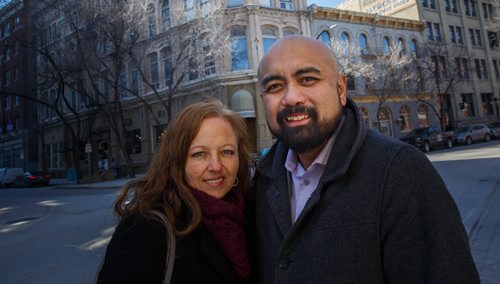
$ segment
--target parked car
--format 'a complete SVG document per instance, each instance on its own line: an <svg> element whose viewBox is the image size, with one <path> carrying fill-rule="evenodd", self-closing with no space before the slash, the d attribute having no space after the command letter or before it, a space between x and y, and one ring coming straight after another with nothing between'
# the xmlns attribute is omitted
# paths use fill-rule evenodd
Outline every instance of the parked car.
<svg viewBox="0 0 500 284"><path fill-rule="evenodd" d="M40 185L46 186L49 184L50 180L50 174L44 172L38 171L34 171L32 172L25 172L23 176L18 177L14 183L15 186L20 187L28 187Z"/></svg>
<svg viewBox="0 0 500 284"><path fill-rule="evenodd" d="M455 131L456 135L456 139L457 143L470 145L474 142L483 141L487 142L491 140L491 132L489 128L484 124L475 124L465 127L460 127Z"/></svg>
<svg viewBox="0 0 500 284"><path fill-rule="evenodd" d="M488 124L488 126L490 129L492 137L499 138L500 138L500 122L495 122Z"/></svg>
<svg viewBox="0 0 500 284"><path fill-rule="evenodd" d="M0 168L0 186L3 187L9 187L13 184L17 177L21 176L21 178L24 174L24 170L21 168Z"/></svg>
<svg viewBox="0 0 500 284"><path fill-rule="evenodd" d="M419 148L425 152L429 152L433 147L440 146L445 146L449 148L453 147L454 139L454 133L451 131L443 132L439 129L435 127L426 127L424 128L418 128L414 129L399 140L401 140L407 143L415 146Z"/></svg>

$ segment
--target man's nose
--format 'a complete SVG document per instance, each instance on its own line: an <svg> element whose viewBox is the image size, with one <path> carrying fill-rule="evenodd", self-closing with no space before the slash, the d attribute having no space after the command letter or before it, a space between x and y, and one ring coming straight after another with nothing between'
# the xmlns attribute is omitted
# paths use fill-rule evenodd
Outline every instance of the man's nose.
<svg viewBox="0 0 500 284"><path fill-rule="evenodd" d="M303 91L301 87L296 84L292 83L293 84L288 84L283 98L282 99L282 104L284 105L293 106L301 104L304 104L306 99L305 98L304 94L301 92Z"/></svg>

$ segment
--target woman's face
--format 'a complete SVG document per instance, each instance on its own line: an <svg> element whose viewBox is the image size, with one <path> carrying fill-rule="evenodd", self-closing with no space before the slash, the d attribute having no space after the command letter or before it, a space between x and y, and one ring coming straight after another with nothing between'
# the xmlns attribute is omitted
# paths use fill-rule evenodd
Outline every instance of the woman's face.
<svg viewBox="0 0 500 284"><path fill-rule="evenodd" d="M225 196L231 189L236 180L239 164L238 145L236 136L230 123L222 118L218 117L204 119L200 128L189 148L185 169L186 182L191 186L212 196L219 199Z"/></svg>

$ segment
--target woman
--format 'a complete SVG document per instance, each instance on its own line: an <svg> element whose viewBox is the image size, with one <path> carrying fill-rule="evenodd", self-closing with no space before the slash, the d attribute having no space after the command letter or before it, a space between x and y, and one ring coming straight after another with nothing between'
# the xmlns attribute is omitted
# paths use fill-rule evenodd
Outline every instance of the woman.
<svg viewBox="0 0 500 284"><path fill-rule="evenodd" d="M223 107L222 103L213 99L190 105L183 109L169 125L165 131L157 154L144 177L127 184L115 203L114 209L120 220L107 249L104 261L98 275L98 283L161 283L164 278L167 238L175 236L167 236L161 221L155 214L159 212L165 216L174 227L176 241L176 254L171 283L240 283L251 282L250 271L250 259L247 248L251 244L252 229L248 217L253 216L244 208L251 182L250 171L251 163L249 141L244 120L237 114ZM247 204L247 209L254 207Z"/></svg>

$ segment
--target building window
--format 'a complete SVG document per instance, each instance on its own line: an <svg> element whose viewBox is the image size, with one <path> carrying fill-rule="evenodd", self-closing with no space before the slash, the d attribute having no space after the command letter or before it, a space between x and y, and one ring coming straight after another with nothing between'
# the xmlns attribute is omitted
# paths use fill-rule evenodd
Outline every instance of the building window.
<svg viewBox="0 0 500 284"><path fill-rule="evenodd" d="M488 79L488 70L486 66L486 60L484 59L474 59L474 64L476 68L476 75L478 79L484 79L484 80Z"/></svg>
<svg viewBox="0 0 500 284"><path fill-rule="evenodd" d="M232 69L233 71L238 70L248 69L249 67L248 53L247 44L246 33L245 28L236 28L231 31L231 47Z"/></svg>
<svg viewBox="0 0 500 284"><path fill-rule="evenodd" d="M500 61L494 59L492 60L495 72L495 75L496 79L500 79L500 68L499 70Z"/></svg>
<svg viewBox="0 0 500 284"><path fill-rule="evenodd" d="M482 46L483 44L482 45L481 31L478 29L476 29L475 32L476 37L476 41L478 46Z"/></svg>
<svg viewBox="0 0 500 284"><path fill-rule="evenodd" d="M441 41L442 39L441 40L441 35L440 24L438 23L433 23L435 38L436 41Z"/></svg>
<svg viewBox="0 0 500 284"><path fill-rule="evenodd" d="M294 10L294 7L293 0L280 0L280 7L281 9L290 10Z"/></svg>
<svg viewBox="0 0 500 284"><path fill-rule="evenodd" d="M262 28L262 32L264 53L267 53L272 45L276 42L277 39L275 30L267 28L263 29Z"/></svg>
<svg viewBox="0 0 500 284"><path fill-rule="evenodd" d="M125 139L126 150L128 154L138 154L142 153L142 141L141 130L139 129L136 129L128 131L126 136Z"/></svg>
<svg viewBox="0 0 500 284"><path fill-rule="evenodd" d="M386 35L383 39L383 51L384 55L389 55L390 53L391 43L390 45L390 40Z"/></svg>
<svg viewBox="0 0 500 284"><path fill-rule="evenodd" d="M119 80L120 88L120 98L125 98L128 96L127 85L128 81L127 78L127 74L126 72L122 72L124 73L120 74Z"/></svg>
<svg viewBox="0 0 500 284"><path fill-rule="evenodd" d="M294 30L288 29L284 29L286 30L283 30L283 35L284 37L292 35L296 35L298 33Z"/></svg>
<svg viewBox="0 0 500 284"><path fill-rule="evenodd" d="M164 135L166 126L168 126L165 124L159 124L161 125L156 125L152 127L152 133L154 138L153 141L153 150L159 149L158 148L161 142L161 140Z"/></svg>
<svg viewBox="0 0 500 284"><path fill-rule="evenodd" d="M450 41L453 43L457 43L457 40L455 32L455 27L453 26L449 26L450 36Z"/></svg>
<svg viewBox="0 0 500 284"><path fill-rule="evenodd" d="M207 75L214 74L216 70L215 67L215 63L213 55L213 51L211 51L210 47L208 44L203 46L203 51L205 55L204 62L204 71L205 75Z"/></svg>
<svg viewBox="0 0 500 284"><path fill-rule="evenodd" d="M271 0L259 0L260 5L266 7L272 7Z"/></svg>
<svg viewBox="0 0 500 284"><path fill-rule="evenodd" d="M189 67L188 79L190 80L194 80L198 79L198 63L196 59L194 58L190 58L189 61L188 65Z"/></svg>
<svg viewBox="0 0 500 284"><path fill-rule="evenodd" d="M433 31L432 27L432 23L430 22L426 22L426 30L428 38L428 40L433 41L434 39Z"/></svg>
<svg viewBox="0 0 500 284"><path fill-rule="evenodd" d="M477 17L476 5L476 1L468 0L464 0L465 14L468 16Z"/></svg>
<svg viewBox="0 0 500 284"><path fill-rule="evenodd" d="M157 54L155 53L153 53L149 55L150 73L151 84L151 88L157 90L159 87L159 74L158 61Z"/></svg>
<svg viewBox="0 0 500 284"><path fill-rule="evenodd" d="M231 8L232 7L236 7L243 6L243 0L228 0L227 5L227 7Z"/></svg>
<svg viewBox="0 0 500 284"><path fill-rule="evenodd" d="M427 127L428 127L428 117L427 112L428 114L427 106L420 104L418 107L418 123L420 128Z"/></svg>
<svg viewBox="0 0 500 284"><path fill-rule="evenodd" d="M155 7L153 3L149 3L147 11L148 15L148 20L149 34L151 37L156 35L157 34L156 15L156 11Z"/></svg>
<svg viewBox="0 0 500 284"><path fill-rule="evenodd" d="M130 74L131 82L131 90L135 96L139 95L139 74L137 69L133 69Z"/></svg>
<svg viewBox="0 0 500 284"><path fill-rule="evenodd" d="M162 4L162 16L163 26L165 31L169 29L170 27L170 10L169 1L171 0L164 0Z"/></svg>
<svg viewBox="0 0 500 284"><path fill-rule="evenodd" d="M369 114L368 110L364 107L360 107L359 110L362 116L362 118L365 123L367 127L370 127L370 123Z"/></svg>
<svg viewBox="0 0 500 284"><path fill-rule="evenodd" d="M410 51L411 53L415 58L418 57L417 54L418 50L416 49L418 48L417 41L414 39L413 38L410 42Z"/></svg>
<svg viewBox="0 0 500 284"><path fill-rule="evenodd" d="M398 38L397 41L398 48L400 49L400 55L406 54L406 46L404 40L402 38Z"/></svg>
<svg viewBox="0 0 500 284"><path fill-rule="evenodd" d="M493 112L493 95L490 93L483 93L481 94L482 106L484 115L492 115L496 114Z"/></svg>
<svg viewBox="0 0 500 284"><path fill-rule="evenodd" d="M318 37L318 39L322 42L328 47L332 46L331 45L330 34L326 31L322 31Z"/></svg>
<svg viewBox="0 0 500 284"><path fill-rule="evenodd" d="M402 106L400 109L399 117L400 129L403 132L408 132L412 129L411 125L411 121L410 110L408 106Z"/></svg>
<svg viewBox="0 0 500 284"><path fill-rule="evenodd" d="M462 109L464 117L474 117L475 115L473 98L473 94L461 94L463 106L463 109Z"/></svg>
<svg viewBox="0 0 500 284"><path fill-rule="evenodd" d="M485 19L488 19L493 20L495 15L494 14L493 10L493 6L492 4L482 3L483 11L483 15Z"/></svg>
<svg viewBox="0 0 500 284"><path fill-rule="evenodd" d="M163 69L165 85L167 87L169 87L172 82L173 78L173 67L171 53L171 47L167 47L162 50L161 55L162 55Z"/></svg>
<svg viewBox="0 0 500 284"><path fill-rule="evenodd" d="M368 54L368 49L367 38L365 34L360 34L359 37L359 44L361 52L361 54Z"/></svg>
<svg viewBox="0 0 500 284"><path fill-rule="evenodd" d="M462 28L457 26L458 27L455 27L456 32L457 44L463 45L463 41Z"/></svg>

